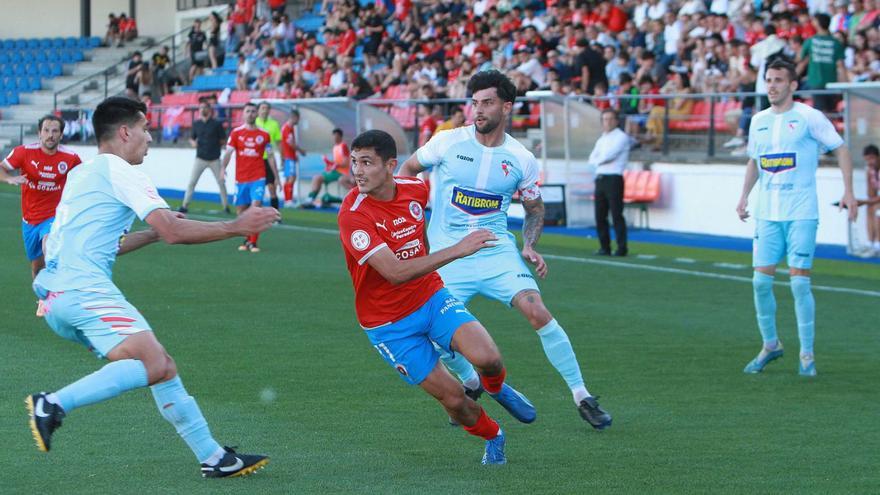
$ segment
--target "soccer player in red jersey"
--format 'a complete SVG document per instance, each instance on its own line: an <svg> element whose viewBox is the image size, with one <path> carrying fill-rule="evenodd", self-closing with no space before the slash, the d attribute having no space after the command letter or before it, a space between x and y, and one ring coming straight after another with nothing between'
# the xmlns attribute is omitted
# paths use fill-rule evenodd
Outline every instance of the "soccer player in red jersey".
<svg viewBox="0 0 880 495"><path fill-rule="evenodd" d="M332 150L332 159L326 156L322 157L325 164L325 171L318 175L314 176L312 181L311 190L308 195L309 202L302 207L310 208L322 205L324 200L317 198L323 184L329 184L338 180L340 185L344 191L348 191L354 187L354 181L350 174L350 153L349 148L343 138L343 131L338 128L332 130L334 144Z"/></svg>
<svg viewBox="0 0 880 495"><path fill-rule="evenodd" d="M10 184L23 186L21 199L22 219L22 232L26 254L31 263L33 278L44 266L43 239L50 231L66 180L68 172L81 163L81 159L71 150L60 144L64 128L64 121L55 115L47 115L38 120L39 142L15 147L0 165L0 180ZM14 176L8 172L18 170L20 175ZM39 306L36 315L42 316Z"/></svg>
<svg viewBox="0 0 880 495"><path fill-rule="evenodd" d="M475 230L453 246L428 254L424 236L425 222L424 210L429 194L428 188L419 179L394 177L393 173L397 165L397 150L393 138L385 131L371 130L361 134L353 141L351 159L356 186L343 200L338 218L346 262L353 281L357 317L371 342L386 362L397 370L406 382L419 386L439 401L446 410L467 432L487 440L482 464L505 464L505 438L500 428L470 396L466 395L463 387L439 361L439 355L432 342L451 352L461 352L479 371L483 388L521 422L533 422L536 416L534 408L526 398L504 382L506 374L499 351L487 331L460 302L449 294L435 270L448 263L490 246L497 238L487 230Z"/></svg>
<svg viewBox="0 0 880 495"><path fill-rule="evenodd" d="M266 170L263 158L264 152L268 151L267 156L273 170L277 170L274 155L271 151L270 137L268 133L256 126L257 106L249 102L243 107L243 113L245 124L234 129L229 136L225 153L222 159L221 170L224 172L234 151L236 159L236 193L234 202L238 216L251 206L261 206L266 186ZM238 247L240 251L260 252L257 243L260 234L253 234L245 239L244 243Z"/></svg>
<svg viewBox="0 0 880 495"><path fill-rule="evenodd" d="M290 113L289 117L281 129L281 150L284 174L285 179L283 188L286 207L294 207L295 198L293 193L297 172L297 166L298 154L305 156L306 152L298 143L298 137L297 126L300 116L298 110L294 109Z"/></svg>

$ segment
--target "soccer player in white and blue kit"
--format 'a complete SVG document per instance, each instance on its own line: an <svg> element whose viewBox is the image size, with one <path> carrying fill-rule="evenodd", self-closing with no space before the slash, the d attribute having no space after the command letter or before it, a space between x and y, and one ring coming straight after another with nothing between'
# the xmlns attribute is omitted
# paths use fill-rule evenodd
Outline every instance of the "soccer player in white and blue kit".
<svg viewBox="0 0 880 495"><path fill-rule="evenodd" d="M275 209L253 207L232 222L200 222L183 219L181 213L171 212L147 176L133 166L142 163L150 140L145 104L123 97L111 97L97 106L93 119L100 155L71 171L46 242L46 267L34 280L34 290L44 302L45 321L57 335L83 345L110 362L97 371L49 394L41 392L26 397L31 429L39 449L48 453L52 435L66 415L78 408L107 400L133 389L149 386L161 415L173 425L200 461L202 475L208 477L242 476L259 469L269 461L266 456L241 454L220 446L214 439L198 406L183 386L174 361L159 342L144 317L127 300L112 280L112 269L116 257L162 239L168 243L202 243L255 233L267 229L279 216ZM150 225L151 229L127 234L136 216Z"/></svg>
<svg viewBox="0 0 880 495"><path fill-rule="evenodd" d="M544 305L537 285L523 258L535 265L536 273L543 279L547 273L547 265L535 248L543 229L544 207L538 184L539 168L534 155L506 132L504 124L509 119L516 96L515 86L506 76L495 70L476 73L467 84L474 111L474 124L439 133L403 164L400 174L412 176L431 168L436 174L432 200L433 210L427 234L431 252L451 246L476 229L489 229L500 239L496 246L451 263L437 270L454 297L466 303L477 293L518 309L537 332L547 357L569 386L580 416L597 430L611 426L612 418L586 389L578 362L567 334ZM463 356L441 353L445 364L459 377L471 396L478 395L479 379L473 367ZM524 245L520 253L517 248L515 238L507 229L507 213L512 197L518 191L525 211L523 230Z"/></svg>
<svg viewBox="0 0 880 495"><path fill-rule="evenodd" d="M844 178L844 194L840 204L849 208L850 221L855 220L858 205L853 195L851 157L842 139L824 114L802 103L794 102L792 96L798 85L794 65L784 59L770 63L765 73L768 96L771 107L753 116L750 125L748 148L749 159L741 197L736 211L743 222L749 217L748 197L753 187L758 184L758 204L756 210L756 230L753 249L753 287L758 326L763 339L761 352L743 369L747 373L759 373L770 362L783 356L783 348L776 331L776 304L773 289L776 266L783 257L787 257L800 343L799 375L816 376L816 369L813 348L815 332L815 302L811 290L810 272L813 262L818 222L818 205L816 187L816 173L820 152L834 151Z"/></svg>

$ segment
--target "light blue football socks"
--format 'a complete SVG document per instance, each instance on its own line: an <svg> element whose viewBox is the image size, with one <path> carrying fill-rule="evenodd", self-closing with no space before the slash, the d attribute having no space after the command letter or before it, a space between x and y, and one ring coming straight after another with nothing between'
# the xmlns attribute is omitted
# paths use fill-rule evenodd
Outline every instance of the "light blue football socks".
<svg viewBox="0 0 880 495"><path fill-rule="evenodd" d="M146 369L140 360L127 359L108 363L102 368L59 390L48 397L50 401L58 404L68 413L77 408L93 404L116 397L129 390L147 386L148 382Z"/></svg>
<svg viewBox="0 0 880 495"><path fill-rule="evenodd" d="M459 378L464 386L471 390L476 390L480 388L480 383L479 376L471 363L460 353L451 353L447 352L435 344L434 345L440 352L442 362L453 374Z"/></svg>
<svg viewBox="0 0 880 495"><path fill-rule="evenodd" d="M174 426L177 432L187 444L200 462L209 464L219 459L218 454L222 455L223 449L214 439L211 434L207 423L193 397L189 396L178 375L172 379L152 386L150 386L157 406L162 416Z"/></svg>
<svg viewBox="0 0 880 495"><path fill-rule="evenodd" d="M581 371L569 339L566 333L557 320L553 319L537 331L547 358L560 374L571 390L576 404L590 395L585 386Z"/></svg>
<svg viewBox="0 0 880 495"><path fill-rule="evenodd" d="M758 326L764 342L765 347L771 349L775 348L777 343L776 318L776 302L773 290L773 285L774 277L758 271L754 271L753 278L754 300L756 310Z"/></svg>
<svg viewBox="0 0 880 495"><path fill-rule="evenodd" d="M801 348L800 355L812 355L815 333L815 300L811 291L811 278L804 276L790 276L791 290L794 298L796 318L798 326L798 332Z"/></svg>

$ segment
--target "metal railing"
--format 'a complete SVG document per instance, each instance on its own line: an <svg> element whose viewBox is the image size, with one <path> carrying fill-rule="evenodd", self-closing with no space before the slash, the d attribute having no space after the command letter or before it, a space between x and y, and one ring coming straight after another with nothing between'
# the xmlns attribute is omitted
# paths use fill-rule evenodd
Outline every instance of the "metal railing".
<svg viewBox="0 0 880 495"><path fill-rule="evenodd" d="M91 89L102 90L103 98L116 94L115 87L111 88L110 82L112 78L125 74L128 70L127 65L131 60L127 57L121 61L76 81L69 85L55 91L53 95L53 109L58 111L60 99L64 105L64 99ZM185 42L177 39L189 31L191 27L187 27L175 33L142 48L144 61L149 61L149 57L161 46L170 43L171 49L169 54L171 59L171 67L176 67L178 56L185 48ZM77 106L81 106L84 102L78 102ZM122 89L124 92L124 80Z"/></svg>

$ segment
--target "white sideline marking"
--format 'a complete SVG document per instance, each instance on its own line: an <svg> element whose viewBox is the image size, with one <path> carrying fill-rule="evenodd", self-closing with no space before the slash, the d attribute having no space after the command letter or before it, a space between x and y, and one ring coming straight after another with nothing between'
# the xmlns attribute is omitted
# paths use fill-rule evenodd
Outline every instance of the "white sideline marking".
<svg viewBox="0 0 880 495"><path fill-rule="evenodd" d="M681 257L679 258L675 258L674 261L679 263L688 264L692 264L696 263L696 259L686 258Z"/></svg>
<svg viewBox="0 0 880 495"><path fill-rule="evenodd" d="M546 254L543 258L556 260L640 270L691 276L748 283L752 283L752 278L718 273L667 267L647 265L600 259L594 259ZM812 285L813 290L868 296L880 298L880 291L874 291L850 288L818 285ZM288 224L281 224L271 227L275 229L280 229L324 234L338 236L338 229L310 227ZM194 219L215 220L222 217L196 214L187 216ZM775 281L775 285L790 286L789 282ZM14 196L7 193L0 193L5 196ZM645 260L654 258L641 258Z"/></svg>
<svg viewBox="0 0 880 495"><path fill-rule="evenodd" d="M737 270L746 268L746 265L742 264L722 262L713 263L713 267L721 268Z"/></svg>

